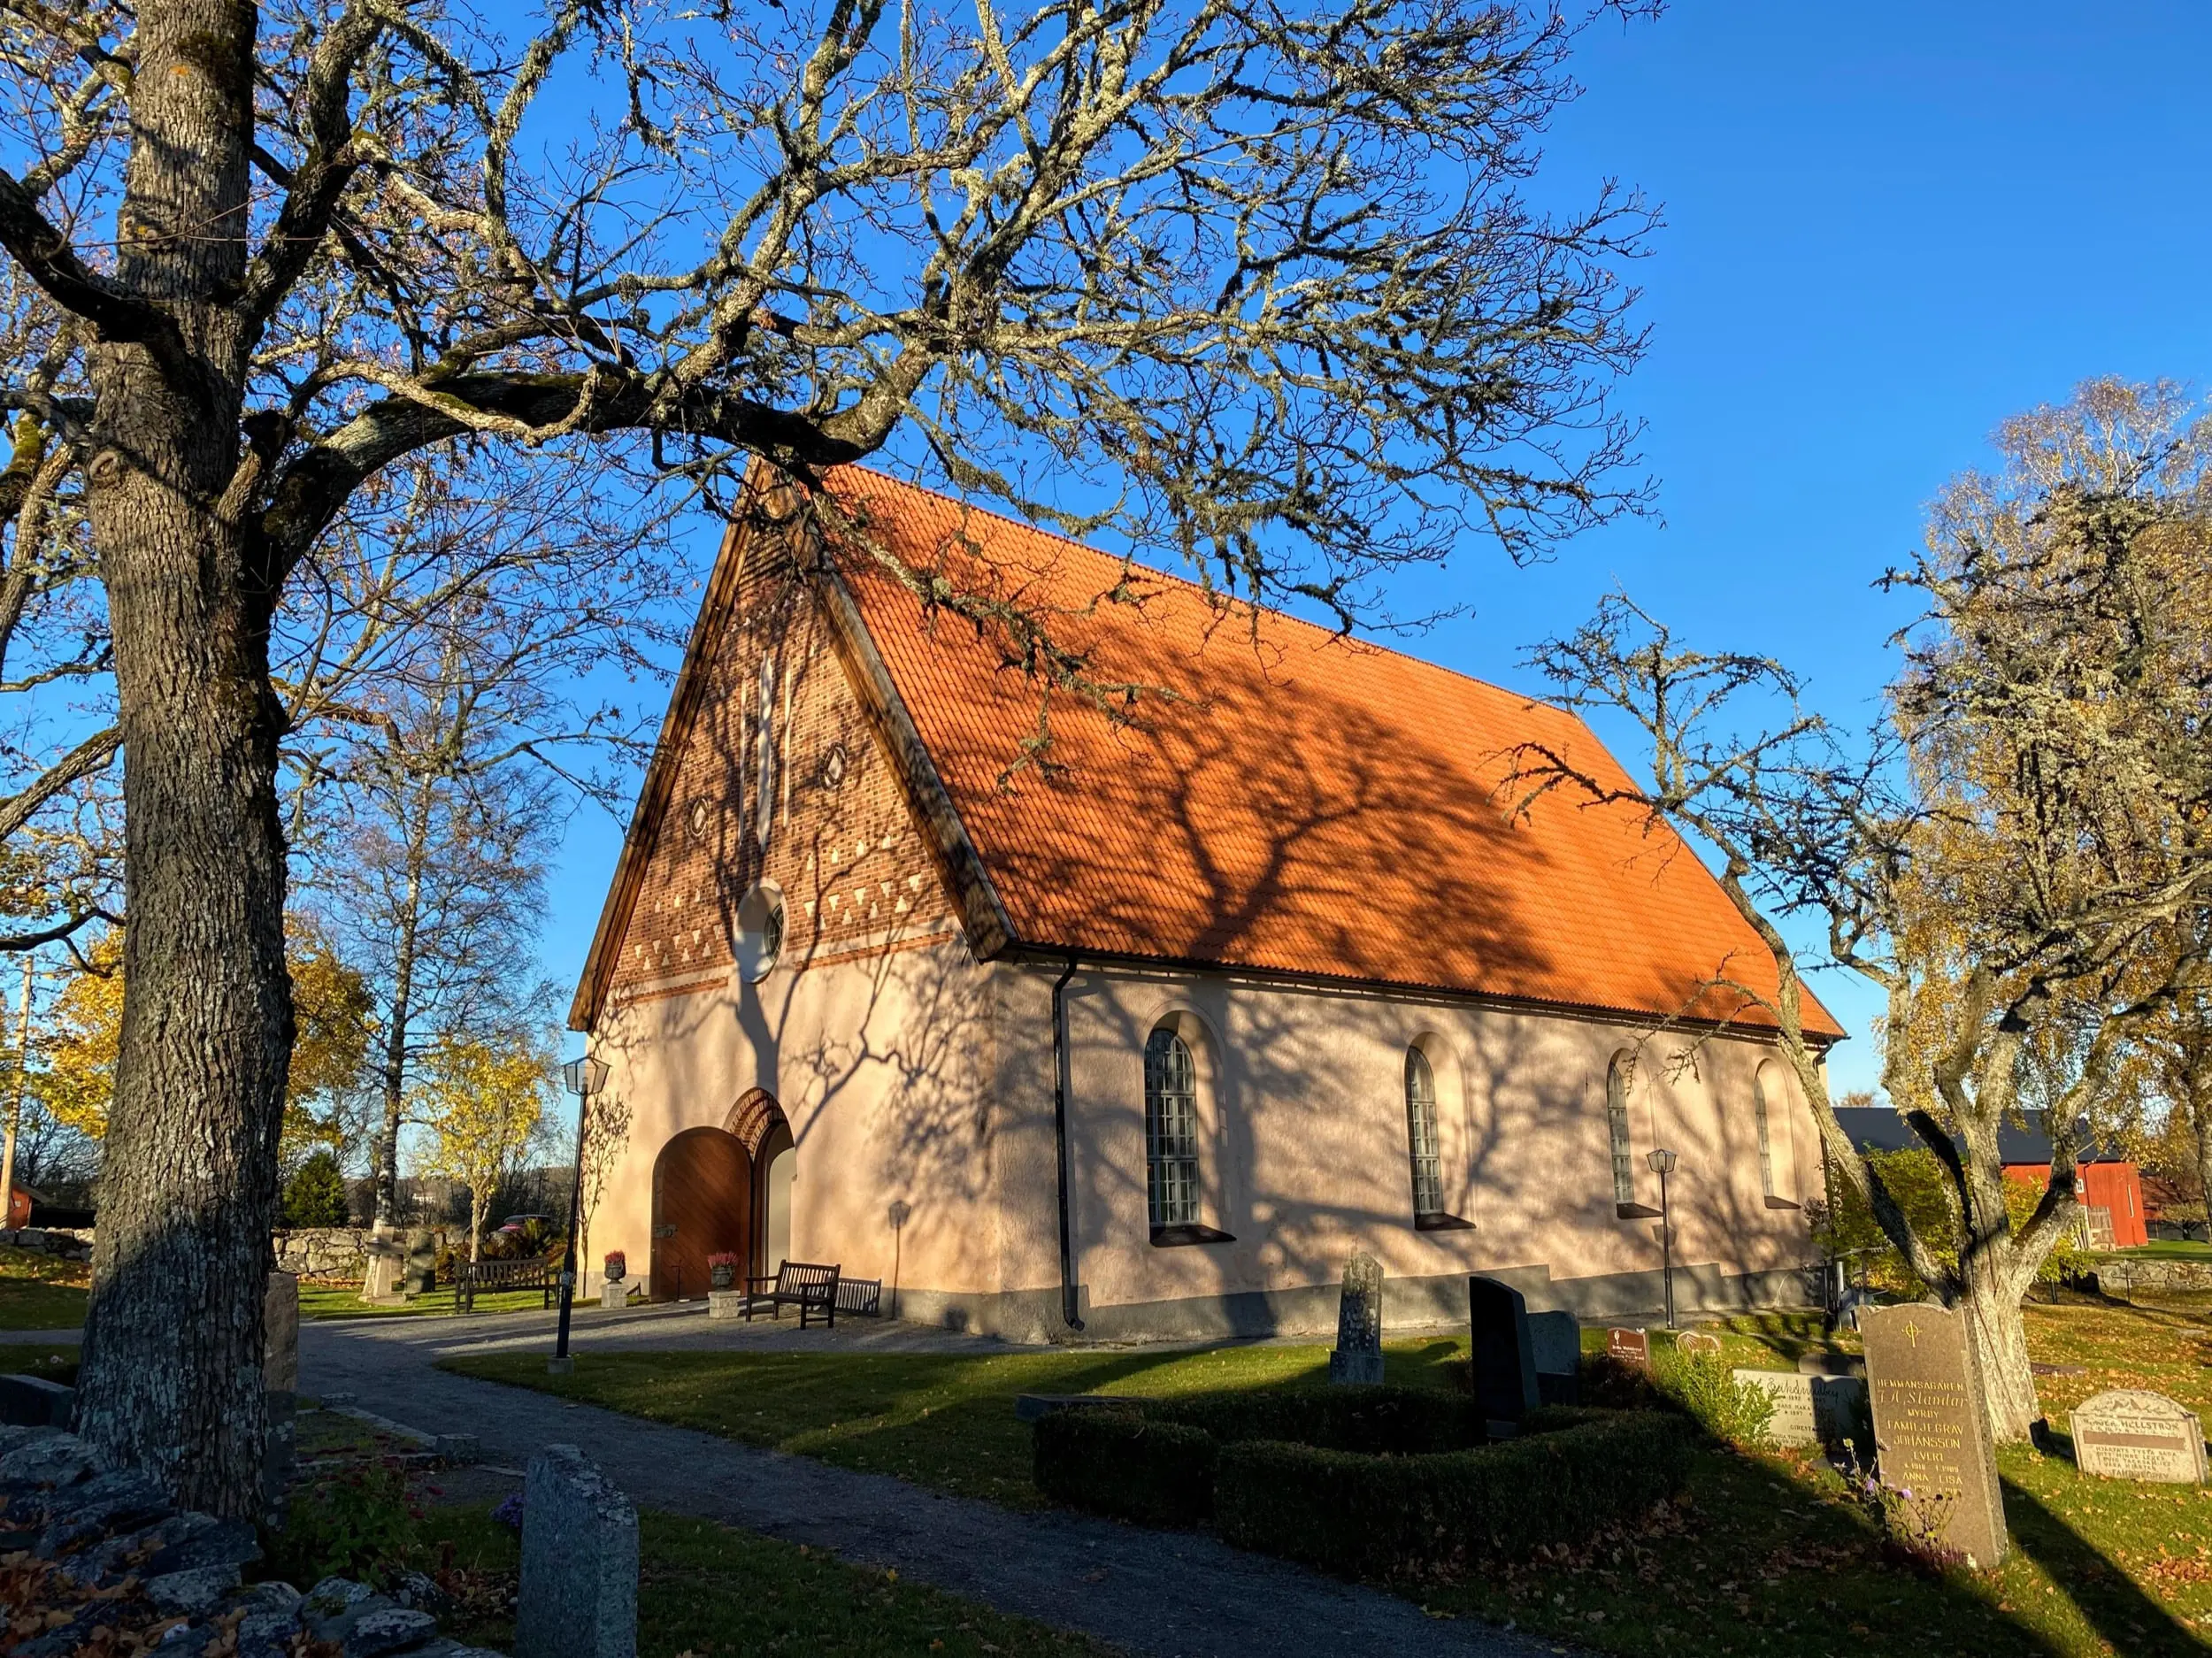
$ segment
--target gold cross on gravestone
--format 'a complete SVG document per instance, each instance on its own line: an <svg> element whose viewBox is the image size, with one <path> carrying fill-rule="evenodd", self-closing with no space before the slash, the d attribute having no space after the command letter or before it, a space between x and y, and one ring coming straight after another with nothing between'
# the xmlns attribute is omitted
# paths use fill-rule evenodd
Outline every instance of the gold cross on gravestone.
<svg viewBox="0 0 2212 1658"><path fill-rule="evenodd" d="M1909 1322L1902 1328L1911 1346L1916 1352L1916 1340L1919 1331L1916 1323Z"/></svg>

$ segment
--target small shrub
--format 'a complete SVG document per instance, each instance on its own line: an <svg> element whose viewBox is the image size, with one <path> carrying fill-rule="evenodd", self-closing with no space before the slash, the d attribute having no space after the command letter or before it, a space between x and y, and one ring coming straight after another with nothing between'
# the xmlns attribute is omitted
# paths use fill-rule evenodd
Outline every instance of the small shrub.
<svg viewBox="0 0 2212 1658"><path fill-rule="evenodd" d="M1951 1569L1966 1564L1967 1554L1948 1543L1945 1535L1956 1499L1949 1493L1934 1493L1917 1497L1910 1489L1890 1486L1870 1475L1861 1486L1861 1497L1883 1531L1889 1553L1902 1564L1926 1576L1939 1577Z"/></svg>
<svg viewBox="0 0 2212 1658"><path fill-rule="evenodd" d="M1214 1470L1219 1447L1212 1436L1194 1427L1118 1409L1081 1408L1056 1410L1034 1424L1033 1479L1039 1490L1056 1501L1095 1513L1150 1524L1187 1525L1203 1520L1212 1510Z"/></svg>
<svg viewBox="0 0 2212 1658"><path fill-rule="evenodd" d="M344 1226L349 1222L349 1211L346 1184L334 1155L327 1150L319 1150L305 1159L285 1183L280 1203L285 1225L291 1228L322 1228Z"/></svg>
<svg viewBox="0 0 2212 1658"><path fill-rule="evenodd" d="M1714 1438L1747 1450L1769 1446L1774 1404L1772 1395L1754 1383L1738 1381L1724 1357L1713 1355L1682 1353L1678 1349L1655 1354L1653 1382L1661 1394L1692 1417Z"/></svg>
<svg viewBox="0 0 2212 1658"><path fill-rule="evenodd" d="M1391 1577L1454 1568L1475 1558L1516 1559L1540 1546L1583 1541L1605 1527L1631 1520L1680 1490L1690 1469L1692 1447L1680 1419L1668 1413L1630 1412L1476 1449L1424 1455L1377 1457L1278 1442L1257 1441L1223 1447L1215 1473L1215 1516L1222 1536L1233 1543L1349 1575Z"/></svg>
<svg viewBox="0 0 2212 1658"><path fill-rule="evenodd" d="M365 1463L295 1489L286 1526L273 1539L269 1551L281 1575L310 1585L333 1575L357 1577L380 1588L411 1563L419 1548L421 1514L403 1468L393 1462Z"/></svg>

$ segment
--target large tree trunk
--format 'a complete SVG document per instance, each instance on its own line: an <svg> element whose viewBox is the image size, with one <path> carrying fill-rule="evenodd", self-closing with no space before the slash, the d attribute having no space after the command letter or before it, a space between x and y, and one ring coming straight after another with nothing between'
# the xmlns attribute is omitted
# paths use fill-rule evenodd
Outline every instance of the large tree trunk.
<svg viewBox="0 0 2212 1658"><path fill-rule="evenodd" d="M248 338L234 304L243 277L256 10L239 0L144 0L131 111L134 139L118 216L118 282L174 323L165 346L102 341L89 356L96 403L87 500L111 619L124 769L127 865L126 994L79 1394L80 1430L103 1449L157 1476L183 1505L243 1517L256 1513L265 1423L261 1387L264 1295L292 1014L282 941L287 868L274 787L281 717L266 682L272 577L250 521L256 489L240 440Z"/></svg>
<svg viewBox="0 0 2212 1658"><path fill-rule="evenodd" d="M2012 1287L2012 1263L2000 1263L1985 1256L1981 1269L1969 1273L1956 1308L1968 1320L1975 1353L1979 1384L1993 1438L2000 1444L2029 1440L2034 1424L2042 1416L2025 1339L2021 1301L2023 1286Z"/></svg>
<svg viewBox="0 0 2212 1658"><path fill-rule="evenodd" d="M2212 1111L2199 1096L2200 1089L2193 1074L2187 1091L2185 1101L2194 1143L2196 1167L2200 1186L2200 1200L2204 1208L2207 1226L2206 1236L2208 1241L2212 1241Z"/></svg>

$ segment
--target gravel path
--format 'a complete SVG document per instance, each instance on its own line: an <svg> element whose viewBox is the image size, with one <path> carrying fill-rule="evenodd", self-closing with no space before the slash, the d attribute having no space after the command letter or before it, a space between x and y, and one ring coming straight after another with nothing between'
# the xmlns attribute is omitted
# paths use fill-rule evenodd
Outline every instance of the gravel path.
<svg viewBox="0 0 2212 1658"><path fill-rule="evenodd" d="M308 1394L354 1392L360 1406L422 1431L477 1433L487 1461L520 1466L544 1443L577 1443L641 1506L718 1520L872 1564L1049 1624L1083 1631L1135 1653L1166 1658L1342 1658L1343 1654L1524 1658L1568 1650L1470 1620L1432 1619L1410 1602L1187 1533L1155 1531L1057 1511L1025 1515L903 1483L436 1370L447 1354L549 1344L547 1321L534 1314L490 1319L321 1322L303 1326L301 1387ZM741 1345L695 1318L617 1331L614 1320L595 1325L582 1344L594 1347ZM945 1334L890 1325L837 1343L841 1347L940 1347ZM797 1334L758 1328L753 1345L782 1346Z"/></svg>

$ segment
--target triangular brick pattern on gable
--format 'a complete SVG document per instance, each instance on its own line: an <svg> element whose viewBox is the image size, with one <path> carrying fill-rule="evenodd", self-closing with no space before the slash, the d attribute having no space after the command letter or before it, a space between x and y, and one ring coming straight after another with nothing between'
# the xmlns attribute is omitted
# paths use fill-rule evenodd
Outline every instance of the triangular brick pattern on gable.
<svg viewBox="0 0 2212 1658"><path fill-rule="evenodd" d="M683 994L727 983L733 963L739 901L759 880L776 882L787 897L783 961L803 966L957 935L933 856L916 824L904 793L854 693L812 586L800 576L778 537L759 536L746 555L727 607L695 641L693 671L706 678L685 729L663 733L679 752L663 756L657 820L644 831L646 861L611 968L611 986L618 1002ZM768 744L762 743L763 659L771 659ZM761 785L764 752L772 757L766 795Z"/></svg>
<svg viewBox="0 0 2212 1658"><path fill-rule="evenodd" d="M1072 695L1050 699L1050 769L1018 765L1038 725L1041 691L964 620L930 612L853 537L838 551L837 564L1022 946L1318 976L1598 1010L1770 1023L1720 978L1772 990L1771 958L1691 850L1630 809L1585 807L1557 793L1514 822L1498 794L1516 744L1541 741L1602 777L1626 778L1579 719L1544 703L1276 613L1217 606L1195 585L1140 570L1123 592L1125 568L1115 557L870 472L834 472L830 487L871 539L910 567L1057 611L1061 636L1088 652L1094 679L1165 687L1174 699L1146 698L1127 725ZM1841 1029L1808 996L1808 1032L1839 1037Z"/></svg>

